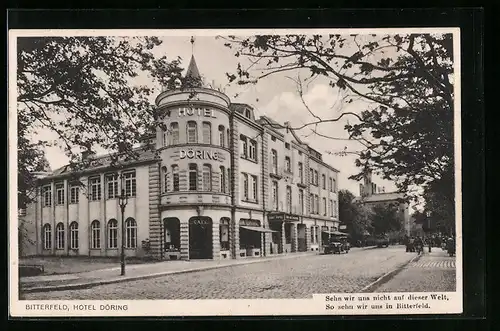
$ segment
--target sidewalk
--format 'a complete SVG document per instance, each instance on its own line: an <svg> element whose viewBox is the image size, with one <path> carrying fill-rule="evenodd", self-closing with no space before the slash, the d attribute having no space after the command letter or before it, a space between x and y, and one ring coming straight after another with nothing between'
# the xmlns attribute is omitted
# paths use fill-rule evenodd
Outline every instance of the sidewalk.
<svg viewBox="0 0 500 331"><path fill-rule="evenodd" d="M220 260L165 261L147 264L126 265L126 276L120 276L120 267L115 267L87 272L83 272L71 274L51 275L20 278L20 288L23 293L35 292L45 292L87 288L100 285L152 278L175 274L187 273L248 264L257 263L262 263L280 259L287 259L318 255L318 252L302 252L300 253L282 254L271 257ZM371 247L365 247L363 248L351 248L353 252L373 248Z"/></svg>

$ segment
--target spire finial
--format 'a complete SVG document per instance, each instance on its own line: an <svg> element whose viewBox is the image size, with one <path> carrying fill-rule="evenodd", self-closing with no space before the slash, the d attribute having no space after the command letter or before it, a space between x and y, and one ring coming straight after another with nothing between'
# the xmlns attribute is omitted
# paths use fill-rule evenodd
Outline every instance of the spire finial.
<svg viewBox="0 0 500 331"><path fill-rule="evenodd" d="M191 36L190 43L191 41L192 49L192 54L194 54L194 46L195 40L194 36Z"/></svg>

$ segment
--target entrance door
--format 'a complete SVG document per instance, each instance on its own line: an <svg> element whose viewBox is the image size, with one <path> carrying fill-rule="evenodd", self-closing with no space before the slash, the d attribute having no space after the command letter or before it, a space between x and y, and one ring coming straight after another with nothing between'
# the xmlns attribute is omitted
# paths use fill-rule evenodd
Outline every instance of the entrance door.
<svg viewBox="0 0 500 331"><path fill-rule="evenodd" d="M304 224L299 224L297 225L298 245L298 250L299 252L303 252L307 251L306 234L306 225Z"/></svg>
<svg viewBox="0 0 500 331"><path fill-rule="evenodd" d="M282 236L282 222L273 222L269 224L270 229L276 231L272 233L272 242L270 245L270 253L273 254L279 254L283 253Z"/></svg>
<svg viewBox="0 0 500 331"><path fill-rule="evenodd" d="M189 253L190 259L213 259L212 234L212 220L208 217L194 217L189 220Z"/></svg>

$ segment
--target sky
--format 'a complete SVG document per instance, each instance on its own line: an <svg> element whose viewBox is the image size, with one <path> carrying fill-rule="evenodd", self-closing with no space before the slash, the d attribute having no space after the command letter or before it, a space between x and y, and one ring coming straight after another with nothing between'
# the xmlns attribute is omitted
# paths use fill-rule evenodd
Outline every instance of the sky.
<svg viewBox="0 0 500 331"><path fill-rule="evenodd" d="M193 47L190 42L190 36L170 36L160 38L164 41L161 46L154 50L155 55L160 56L165 55L171 59L181 57L183 67L187 68L190 58L194 54L199 70L206 83L211 83L218 87L223 87L226 94L231 98L232 102L246 103L254 107L256 117L266 115L281 123L289 121L293 128L315 120L304 105L297 90L297 84L292 80L297 78L297 72L282 73L266 77L254 85L239 86L235 84L229 85L226 76L226 72L235 72L238 61L243 60L234 56L233 51L224 46L224 41L211 36L197 36ZM344 116L340 121L332 123L324 123L317 127L312 126L297 131L299 136L312 147L323 154L323 160L340 171L338 189L346 189L359 196L359 182L347 179L351 175L356 174L359 170L354 166L355 155L339 156L328 154L344 151L359 151L361 146L356 142L347 140L348 136L343 126L349 121L353 122L353 118ZM328 86L328 82L320 78L314 80L303 86L303 98L310 110L323 119L338 117L342 112L348 111L358 113L365 109L367 105L361 101L357 101L347 104L342 103L341 96L337 91ZM67 164L68 159L59 147L47 147L46 156L52 170ZM372 180L380 187L385 187L385 192L396 190L395 184L374 175ZM55 135L47 131L38 131L38 138L49 139L56 139ZM336 140L324 138L314 134L311 128L322 134L337 138ZM146 77L141 77L140 84L149 84ZM302 79L307 76L301 72ZM260 69L255 65L256 70Z"/></svg>

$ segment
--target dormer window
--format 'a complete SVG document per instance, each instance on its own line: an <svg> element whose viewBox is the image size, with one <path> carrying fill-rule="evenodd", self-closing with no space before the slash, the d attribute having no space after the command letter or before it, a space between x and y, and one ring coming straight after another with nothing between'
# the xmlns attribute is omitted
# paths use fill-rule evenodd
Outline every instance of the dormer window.
<svg viewBox="0 0 500 331"><path fill-rule="evenodd" d="M244 113L244 115L246 118L251 119L251 113L249 109L246 109Z"/></svg>

